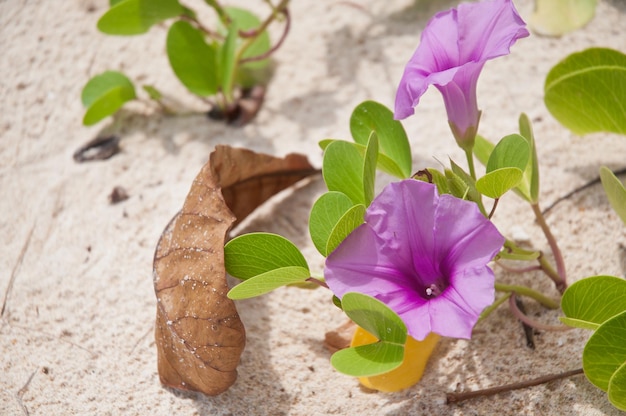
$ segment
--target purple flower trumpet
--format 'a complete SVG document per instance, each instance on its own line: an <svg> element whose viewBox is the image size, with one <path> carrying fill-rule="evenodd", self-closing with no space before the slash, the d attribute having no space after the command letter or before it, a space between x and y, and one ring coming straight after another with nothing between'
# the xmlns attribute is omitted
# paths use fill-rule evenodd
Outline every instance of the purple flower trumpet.
<svg viewBox="0 0 626 416"><path fill-rule="evenodd" d="M421 341L431 332L450 337L469 338L482 310L495 301L494 273L487 265L500 250L505 240L492 223L482 215L476 204L446 194L439 196L435 185L410 179L388 185L366 210L365 223L353 231L327 258L325 270L326 283L340 299L346 292L358 292L375 297L396 312L407 326L409 335Z"/></svg>
<svg viewBox="0 0 626 416"><path fill-rule="evenodd" d="M442 93L451 129L459 146L467 151L472 149L480 118L480 112L477 104L476 89L478 78L484 64L487 60L508 54L512 45L519 39L529 35L524 22L517 12L511 0L487 0L478 3L462 4L456 8L436 14L428 23L421 36L421 42L405 68L396 96L395 109L395 119L403 119L414 114L414 108L430 84L434 85Z"/></svg>

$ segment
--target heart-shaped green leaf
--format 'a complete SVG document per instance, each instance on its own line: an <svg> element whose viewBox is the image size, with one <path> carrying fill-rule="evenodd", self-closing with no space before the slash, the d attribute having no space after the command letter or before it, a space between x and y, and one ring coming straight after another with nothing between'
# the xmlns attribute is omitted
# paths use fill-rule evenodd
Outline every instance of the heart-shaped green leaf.
<svg viewBox="0 0 626 416"><path fill-rule="evenodd" d="M250 233L235 237L224 246L225 266L227 272L232 276L241 279L247 279L280 268L295 266L309 270L307 262L298 248L290 241L279 235L268 233Z"/></svg>
<svg viewBox="0 0 626 416"><path fill-rule="evenodd" d="M310 277L310 273L307 268L296 266L292 266L275 269L255 276L243 281L231 289L228 293L228 298L236 300L250 298L264 294L282 286L305 281Z"/></svg>
<svg viewBox="0 0 626 416"><path fill-rule="evenodd" d="M352 143L341 141L334 141L325 149L322 170L323 177L329 191L337 191L345 194L352 200L353 204L365 204L363 177L363 172L364 160L360 153Z"/></svg>
<svg viewBox="0 0 626 416"><path fill-rule="evenodd" d="M518 168L510 167L495 170L488 173L476 181L476 189L482 194L488 197L495 199L499 198L507 192L519 184L523 176L523 172Z"/></svg>
<svg viewBox="0 0 626 416"><path fill-rule="evenodd" d="M397 314L382 302L373 297L356 292L347 292L341 299L344 312L358 325L373 335L380 340L401 345L406 344L407 332L405 324Z"/></svg>
<svg viewBox="0 0 626 416"><path fill-rule="evenodd" d="M354 141L359 144L366 145L370 137L372 132L376 132L379 143L380 152L390 158L399 167L402 174L401 178L408 178L411 174L412 160L410 146L406 133L401 123L393 118L393 113L388 108L381 104L373 101L365 101L357 106L353 112L350 121L350 128Z"/></svg>
<svg viewBox="0 0 626 416"><path fill-rule="evenodd" d="M404 347L407 337L406 327L401 319L388 306L374 298L366 295L354 292L349 292L344 295L341 301L344 312L358 325L380 340L376 343L344 349L337 352L331 357L331 364L339 371L345 374L358 377L379 375L390 371L401 365L404 357Z"/></svg>
<svg viewBox="0 0 626 416"><path fill-rule="evenodd" d="M578 281L567 288L561 300L561 307L566 317L560 319L565 323L571 326L589 329L595 329L604 322L616 315L626 310L626 280L617 277L600 275L586 278Z"/></svg>
<svg viewBox="0 0 626 416"><path fill-rule="evenodd" d="M92 125L108 116L113 114L127 102L136 98L135 88L131 81L122 73L114 71L107 71L90 79L83 89L81 96L82 103L87 109L83 119L83 125Z"/></svg>
<svg viewBox="0 0 626 416"><path fill-rule="evenodd" d="M604 166L600 168L600 175L603 187L610 203L612 207L622 221L626 224L626 189L620 180L615 176L611 170Z"/></svg>
<svg viewBox="0 0 626 416"><path fill-rule="evenodd" d="M572 54L553 67L547 76L544 89L545 93L544 101L551 114L563 125L579 135L602 131L626 134L626 106L623 101L626 96L626 55L618 51L605 48L591 48L584 51Z"/></svg>
<svg viewBox="0 0 626 416"><path fill-rule="evenodd" d="M518 134L512 134L502 138L494 148L489 157L486 167L486 171L487 173L504 168L516 168L523 172L526 168L529 160L530 150L527 140L522 136Z"/></svg>
<svg viewBox="0 0 626 416"><path fill-rule="evenodd" d="M343 193L331 191L324 194L316 201L311 209L309 220L309 232L312 240L319 253L326 257L329 253L327 251L327 245L329 238L340 219L353 205L351 199Z"/></svg>
<svg viewBox="0 0 626 416"><path fill-rule="evenodd" d="M116 3L97 21L97 28L103 33L115 35L133 35L145 33L154 25L167 19L182 15L187 11L177 0L124 0Z"/></svg>
<svg viewBox="0 0 626 416"><path fill-rule="evenodd" d="M609 385L612 377L617 370L626 363L626 310L602 323L589 339L583 351L583 368L586 376L592 384L605 391L609 390ZM618 385L618 390L625 387L622 385Z"/></svg>
<svg viewBox="0 0 626 416"><path fill-rule="evenodd" d="M181 20L174 23L169 29L166 42L166 49L170 64L175 74L187 89L196 95L205 96L214 95L218 89L218 76L216 70L216 46L207 44L202 32L194 27L190 23Z"/></svg>

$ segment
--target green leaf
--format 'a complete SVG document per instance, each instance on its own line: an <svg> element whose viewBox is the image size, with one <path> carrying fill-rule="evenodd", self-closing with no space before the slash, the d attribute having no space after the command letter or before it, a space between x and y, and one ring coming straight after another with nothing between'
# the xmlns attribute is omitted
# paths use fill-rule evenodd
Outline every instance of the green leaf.
<svg viewBox="0 0 626 416"><path fill-rule="evenodd" d="M568 325L587 328L592 328L592 325L598 326L607 320L620 313L626 309L626 280L617 277L601 275L587 278L580 280L569 286L563 295L561 301L561 307L566 317L574 320L581 321L585 323L576 325L574 321L563 321Z"/></svg>
<svg viewBox="0 0 626 416"><path fill-rule="evenodd" d="M566 127L579 135L602 131L626 134L626 67L626 55L618 51L604 48L591 48L584 51L572 54L553 67L546 78L545 87L545 104L553 116Z"/></svg>
<svg viewBox="0 0 626 416"><path fill-rule="evenodd" d="M605 391L608 390L610 381L614 373L622 366L626 363L626 310L602 323L588 340L583 352L583 369L586 376L592 384Z"/></svg>
<svg viewBox="0 0 626 416"><path fill-rule="evenodd" d="M310 277L310 273L307 268L296 266L289 266L276 269L260 274L243 281L231 289L228 293L228 298L236 300L250 298L264 294L282 286L305 281Z"/></svg>
<svg viewBox="0 0 626 416"><path fill-rule="evenodd" d="M235 76L237 53L238 26L236 21L232 21L228 28L228 32L225 41L221 48L219 56L219 72L221 75L220 86L228 102L233 100L233 85Z"/></svg>
<svg viewBox="0 0 626 416"><path fill-rule="evenodd" d="M401 319L388 307L383 303L372 297L354 292L349 292L344 295L341 301L344 312L358 325L380 340L376 343L344 349L337 352L331 357L331 364L340 372L357 377L372 376L388 372L400 366L404 357L404 347L407 337L406 327Z"/></svg>
<svg viewBox="0 0 626 416"><path fill-rule="evenodd" d="M353 144L342 141L336 141L328 145L324 153L322 171L323 177L329 191L336 191L344 193L352 200L353 204L365 204L363 177L363 158L360 153Z"/></svg>
<svg viewBox="0 0 626 416"><path fill-rule="evenodd" d="M401 168L392 159L385 155L379 152L377 159L377 169L378 169L391 175L402 178L404 177ZM332 143L340 140L330 139L326 139L319 142L319 145L322 150L324 150ZM351 143L359 152L363 158L365 156L366 146L361 144L355 143Z"/></svg>
<svg viewBox="0 0 626 416"><path fill-rule="evenodd" d="M473 149L473 153L482 164L486 166L490 156L495 146L495 145L483 137L477 134L475 141Z"/></svg>
<svg viewBox="0 0 626 416"><path fill-rule="evenodd" d="M525 170L523 182L515 189L520 196L531 203L537 203L539 198L539 168L535 141L531 123L528 117L525 113L522 113L519 118L519 126L520 134L527 140L529 147L529 160Z"/></svg>
<svg viewBox="0 0 626 416"><path fill-rule="evenodd" d="M280 268L296 266L309 270L307 262L298 248L290 241L279 235L267 233L251 233L241 235L231 240L224 246L225 266L227 272L232 276L244 280Z"/></svg>
<svg viewBox="0 0 626 416"><path fill-rule="evenodd" d="M507 192L520 184L528 164L530 151L528 141L522 136L517 134L514 134L503 137L490 153L486 168L486 175L478 179L476 183L476 187L480 193L494 199L499 198Z"/></svg>
<svg viewBox="0 0 626 416"><path fill-rule="evenodd" d="M405 324L397 314L382 302L370 296L355 292L347 292L341 299L344 312L358 325L382 341L403 345L406 343L407 331Z"/></svg>
<svg viewBox="0 0 626 416"><path fill-rule="evenodd" d="M340 192L331 191L320 196L311 209L309 220L309 232L312 240L319 253L326 257L329 253L327 251L327 245L329 238L340 219L353 205L351 198Z"/></svg>
<svg viewBox="0 0 626 416"><path fill-rule="evenodd" d="M521 172L525 170L528 163L530 152L529 146L527 140L522 136L518 134L513 134L504 137L500 140L491 153L486 166L486 171L487 173L504 168L518 168Z"/></svg>
<svg viewBox="0 0 626 416"><path fill-rule="evenodd" d="M582 27L590 21L594 17L597 0L535 0L535 7L529 23L534 31L543 35L558 36Z"/></svg>
<svg viewBox="0 0 626 416"><path fill-rule="evenodd" d="M378 141L376 132L373 131L370 136L364 157L363 172L362 176L363 178L363 184L364 190L363 190L365 205L368 207L374 198L375 190L375 180L378 151Z"/></svg>
<svg viewBox="0 0 626 416"><path fill-rule="evenodd" d="M163 96L161 92L158 89L151 85L143 85L142 87L152 100L159 101Z"/></svg>
<svg viewBox="0 0 626 416"><path fill-rule="evenodd" d="M359 204L350 208L339 220L333 229L330 235L329 235L325 250L328 255L338 247L351 232L363 223L366 206Z"/></svg>
<svg viewBox="0 0 626 416"><path fill-rule="evenodd" d="M166 42L166 49L170 64L177 77L190 92L200 96L207 96L214 95L218 89L218 76L216 70L216 50L214 46L207 44L201 31L197 29L187 22L182 20L174 23L169 29Z"/></svg>
<svg viewBox="0 0 626 416"><path fill-rule="evenodd" d="M626 189L620 180L615 176L611 170L604 166L600 167L600 175L603 187L610 203L612 207L622 221L626 224Z"/></svg>
<svg viewBox="0 0 626 416"><path fill-rule="evenodd" d="M126 102L136 98L135 88L131 81L122 73L114 71L107 71L90 79L83 89L81 96L82 103L87 109L86 113L83 119L83 125L93 125L104 118L113 114Z"/></svg>
<svg viewBox="0 0 626 416"><path fill-rule="evenodd" d="M335 352L331 357L331 363L336 370L344 374L355 377L368 377L386 373L397 368L402 364L404 357L404 346L395 344L379 342L371 344L348 348Z"/></svg>
<svg viewBox="0 0 626 416"><path fill-rule="evenodd" d="M249 11L244 9L233 7L226 7L225 11L232 21L236 22L238 29L242 31L246 31L258 29L262 24L258 17ZM269 51L271 47L271 42L267 30L265 30L257 36L255 40L248 45L241 55L242 59L254 57L261 55ZM269 59L263 59L265 60L247 62L244 66L248 68L259 68L267 66ZM239 40L238 44L238 48L247 42L247 40ZM226 35L226 30L222 29L222 33Z"/></svg>
<svg viewBox="0 0 626 416"><path fill-rule="evenodd" d="M457 178L461 179L465 186L464 199L476 202L478 205L480 210L484 213L483 205L481 200L481 196L476 187L475 181L469 173L468 173L452 160L450 160L451 170L455 174Z"/></svg>
<svg viewBox="0 0 626 416"><path fill-rule="evenodd" d="M609 387L607 392L610 402L617 408L621 410L626 411L626 362L621 365L611 378L609 382Z"/></svg>
<svg viewBox="0 0 626 416"><path fill-rule="evenodd" d="M477 180L476 185L477 190L482 194L488 197L495 199L499 198L507 192L518 185L521 181L523 177L523 172L518 168L502 168L489 172Z"/></svg>
<svg viewBox="0 0 626 416"><path fill-rule="evenodd" d="M179 4L178 0L124 0L118 2L107 11L97 22L97 28L103 33L115 35L132 35L146 33L150 27L167 19L181 15L185 13L185 8Z"/></svg>
<svg viewBox="0 0 626 416"><path fill-rule="evenodd" d="M405 131L402 125L399 121L393 119L393 113L382 104L372 101L365 101L357 106L351 115L350 124L351 133L355 142L366 146L372 132L376 132L379 142L380 152L388 157L395 162L399 168L401 173L401 178L407 178L411 175L412 163L410 145Z"/></svg>

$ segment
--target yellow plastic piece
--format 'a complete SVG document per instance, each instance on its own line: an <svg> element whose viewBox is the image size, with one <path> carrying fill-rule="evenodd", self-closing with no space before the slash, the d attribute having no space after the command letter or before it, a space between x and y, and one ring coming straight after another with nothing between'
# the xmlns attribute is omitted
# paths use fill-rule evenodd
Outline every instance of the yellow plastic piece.
<svg viewBox="0 0 626 416"><path fill-rule="evenodd" d="M397 368L387 373L370 377L363 377L359 378L360 383L367 388L373 389L384 392L396 392L412 386L420 380L423 374L429 358L433 352L440 338L439 334L431 333L422 341L418 341L407 335L407 341L405 345L405 355L402 364ZM379 341L376 337L362 328L357 326L351 342L352 347L369 344Z"/></svg>

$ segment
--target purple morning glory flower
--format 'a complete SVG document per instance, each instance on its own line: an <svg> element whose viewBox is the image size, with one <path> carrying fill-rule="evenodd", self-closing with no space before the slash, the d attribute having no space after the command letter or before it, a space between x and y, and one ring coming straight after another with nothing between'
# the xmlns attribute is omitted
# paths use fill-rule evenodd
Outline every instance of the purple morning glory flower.
<svg viewBox="0 0 626 416"><path fill-rule="evenodd" d="M480 116L476 95L476 87L480 71L487 60L508 54L511 47L517 39L529 36L525 23L518 14L511 0L489 0L476 3L461 4L456 8L436 14L428 23L421 36L421 42L406 67L397 92L395 106L395 119L403 119L413 114L420 98L431 84L438 88L443 96L451 128L459 146L467 150L472 148L477 130Z"/></svg>
<svg viewBox="0 0 626 416"><path fill-rule="evenodd" d="M325 276L328 286L340 299L346 292L358 292L372 296L386 304L400 316L413 339L422 340L431 332L450 337L469 338L482 310L495 301L494 274L487 264L499 251L505 240L492 223L482 215L475 203L459 199L450 195L438 195L436 187L429 183L410 179L388 185L374 200L366 212L365 223L353 231L326 259Z"/></svg>

